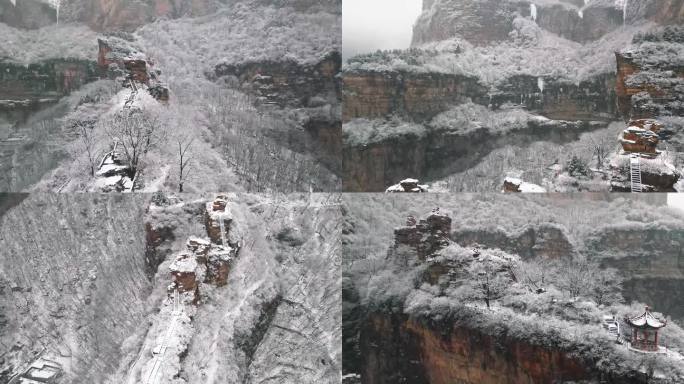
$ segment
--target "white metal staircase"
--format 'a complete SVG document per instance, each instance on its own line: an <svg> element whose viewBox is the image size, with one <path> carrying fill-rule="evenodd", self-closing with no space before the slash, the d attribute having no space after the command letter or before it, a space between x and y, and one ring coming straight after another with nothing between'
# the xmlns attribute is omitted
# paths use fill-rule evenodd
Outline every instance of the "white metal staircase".
<svg viewBox="0 0 684 384"><path fill-rule="evenodd" d="M631 192L638 193L642 192L641 174L640 165L640 157L633 155L630 158L630 165L631 187Z"/></svg>

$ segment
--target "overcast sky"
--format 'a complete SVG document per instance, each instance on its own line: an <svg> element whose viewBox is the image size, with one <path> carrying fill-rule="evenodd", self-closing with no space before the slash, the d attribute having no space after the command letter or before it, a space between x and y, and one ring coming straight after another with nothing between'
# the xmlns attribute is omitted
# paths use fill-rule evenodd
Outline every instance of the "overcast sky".
<svg viewBox="0 0 684 384"><path fill-rule="evenodd" d="M677 193L671 193L669 194L668 195L668 205L679 208L680 209L684 211L684 193L681 194Z"/></svg>
<svg viewBox="0 0 684 384"><path fill-rule="evenodd" d="M411 41L413 25L422 10L422 0L343 0L342 4L343 14L343 55L344 59L360 53L373 52L380 49L408 48Z"/></svg>

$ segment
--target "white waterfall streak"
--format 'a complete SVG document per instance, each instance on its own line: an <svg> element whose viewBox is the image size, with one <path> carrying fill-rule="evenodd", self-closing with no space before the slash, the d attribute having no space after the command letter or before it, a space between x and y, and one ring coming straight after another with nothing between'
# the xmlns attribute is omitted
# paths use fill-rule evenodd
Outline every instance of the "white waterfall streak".
<svg viewBox="0 0 684 384"><path fill-rule="evenodd" d="M537 82L538 87L541 93L542 92L543 94L545 84L544 79L543 77L538 77Z"/></svg>

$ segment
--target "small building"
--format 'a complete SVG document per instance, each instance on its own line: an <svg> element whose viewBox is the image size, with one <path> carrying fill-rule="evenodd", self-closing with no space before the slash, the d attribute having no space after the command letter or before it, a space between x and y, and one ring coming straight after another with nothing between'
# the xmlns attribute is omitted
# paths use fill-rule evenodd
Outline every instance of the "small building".
<svg viewBox="0 0 684 384"><path fill-rule="evenodd" d="M656 352L659 350L658 343L658 330L666 326L666 321L656 318L651 312L649 307L647 306L643 314L633 317L629 317L624 320L632 327L631 346L634 349L649 352Z"/></svg>
<svg viewBox="0 0 684 384"><path fill-rule="evenodd" d="M391 186L386 189L386 193L420 193L428 191L427 185L423 185L419 184L419 180L410 178L401 181L397 184Z"/></svg>

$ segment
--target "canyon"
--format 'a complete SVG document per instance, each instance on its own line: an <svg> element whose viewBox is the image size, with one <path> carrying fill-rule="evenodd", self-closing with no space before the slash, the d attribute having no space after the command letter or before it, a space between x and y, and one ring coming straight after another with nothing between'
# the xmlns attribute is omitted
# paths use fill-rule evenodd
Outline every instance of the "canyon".
<svg viewBox="0 0 684 384"><path fill-rule="evenodd" d="M6 346L0 354L0 382L15 382L17 377L27 377L31 364L48 361L58 373L53 383L94 383L186 382L229 383L257 382L274 376L306 383L339 382L341 361L338 247L337 242L338 202L333 195L292 196L275 201L263 196L241 194L217 195L214 199L192 195L135 194L131 195L39 194L4 194L0 210L0 266L0 344Z"/></svg>
<svg viewBox="0 0 684 384"><path fill-rule="evenodd" d="M410 49L374 53L350 58L343 68L343 98L344 146L343 151L344 189L350 191L381 191L408 176L430 182L439 181L452 174L462 174L486 159L489 153L505 146L523 148L534 143L548 142L561 147L580 141L580 136L607 127L609 123L641 118L660 118L681 115L680 69L681 47L677 23L681 21L681 2L628 2L625 9L611 1L504 1L462 1L437 0L423 2L423 11L413 29L413 41ZM560 123L587 122L578 132L560 139L554 124L549 123L550 131L540 133L531 123L529 128L490 136L473 129L465 136L456 125L452 132L436 129L434 119L449 109L470 102L487 107L492 115L503 109L515 107ZM378 141L357 141L354 131L397 118L423 127L423 134L387 133ZM664 130L663 136L678 152L681 147L679 123L675 121ZM539 50L545 43L552 50L560 49L558 44L567 44L558 55L578 50L581 59L557 57ZM654 185L665 185L659 191L673 190L668 180L654 180ZM468 145L470 152L444 149ZM529 52L517 54L515 50Z"/></svg>
<svg viewBox="0 0 684 384"><path fill-rule="evenodd" d="M368 221L380 234L393 231L394 237L386 252L370 244L361 233L369 218L356 209L374 205L372 198L348 198L347 217L349 223L344 237L348 255L355 255L358 245L368 255L378 254L385 266L374 264L371 256L348 260L344 274L343 291L345 372L350 379L357 373L361 383L390 383L405 380L418 383L544 383L556 380L616 383L644 383L663 382L635 370L605 362L610 369L598 367L594 358L578 351L587 348L604 351L597 354L628 360L639 357L612 353L610 343L583 347L575 344L593 343L582 338L569 342L560 335L570 324L557 323L556 331L537 329L534 322L547 324L558 319L545 319L540 312L555 305L541 301L524 309L541 315L516 319L516 315L507 312L507 303L489 311L480 305L459 301L449 304L453 290L467 284L466 264L503 254L527 260L567 260L582 254L604 267L615 268L625 277L622 294L627 301L646 302L671 317L671 324L681 324L683 303L668 293L681 288L684 270L679 249L684 222L651 220L638 213L645 209L664 213L664 198L636 199L625 205L605 194L577 196L514 198L510 203L534 221L534 211L547 218L538 224L519 226L506 220L508 203L476 197L427 198L416 205L407 205L402 196L388 195L394 202L382 204L389 210L380 221ZM591 229L581 218L582 212L607 209L608 205L617 216L625 214L631 218L629 223L621 223L618 217L604 216L609 221ZM405 226L401 221L401 213L425 210L436 206L426 218L418 221L410 214ZM668 346L680 351L678 327L668 334ZM550 217L571 215L572 229ZM451 224L451 229L429 224L444 216ZM576 309L573 316L579 316L581 304L562 304ZM396 214L394 230L384 223ZM386 277L384 269L392 269L393 258L398 267ZM541 203L537 208L528 209L526 201ZM435 294L433 301L418 299ZM595 320L586 319L579 322L590 324ZM584 206L574 211L573 205Z"/></svg>

